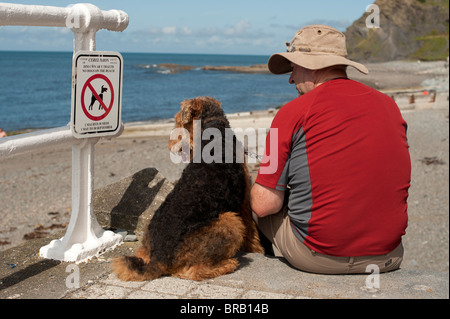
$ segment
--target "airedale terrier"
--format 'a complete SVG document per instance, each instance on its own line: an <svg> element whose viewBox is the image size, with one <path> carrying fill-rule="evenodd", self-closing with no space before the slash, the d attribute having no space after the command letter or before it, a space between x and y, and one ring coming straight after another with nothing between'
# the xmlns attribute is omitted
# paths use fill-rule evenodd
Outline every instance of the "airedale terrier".
<svg viewBox="0 0 450 319"><path fill-rule="evenodd" d="M193 152L190 152L190 160L173 190L155 213L144 235L142 246L134 256L126 256L116 259L113 264L114 271L121 280L144 281L167 275L199 281L233 272L239 266L235 255L238 250L263 253L256 226L252 218L249 193L250 181L245 162L237 160L236 146L241 144L232 133L232 143L226 142L226 131L230 132L230 125L221 107L221 103L211 97L199 97L181 102L181 110L175 115L176 127L186 129L190 135L190 149L194 152L196 147L201 147L200 152L207 145L207 141L194 139L194 120L200 121L202 134L208 128L219 129L222 137L223 154L220 160L206 163L203 158L193 162ZM170 151L179 151L180 140L170 140L169 144ZM233 161L225 160L225 153L233 154ZM213 148L207 152L211 154L217 150Z"/></svg>

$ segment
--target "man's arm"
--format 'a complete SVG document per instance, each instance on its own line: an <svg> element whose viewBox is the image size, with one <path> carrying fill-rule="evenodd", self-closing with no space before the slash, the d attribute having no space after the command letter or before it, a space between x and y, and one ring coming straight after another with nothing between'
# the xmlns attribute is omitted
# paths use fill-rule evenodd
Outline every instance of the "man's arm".
<svg viewBox="0 0 450 319"><path fill-rule="evenodd" d="M283 205L285 192L269 188L265 186L255 183L251 190L251 207L253 211L257 216L261 218L270 215L278 213L282 209Z"/></svg>

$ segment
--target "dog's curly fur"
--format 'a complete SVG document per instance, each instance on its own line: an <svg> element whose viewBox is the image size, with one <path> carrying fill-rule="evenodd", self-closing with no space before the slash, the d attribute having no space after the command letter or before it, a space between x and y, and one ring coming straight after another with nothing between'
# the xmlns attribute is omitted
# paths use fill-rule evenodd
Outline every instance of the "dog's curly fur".
<svg viewBox="0 0 450 319"><path fill-rule="evenodd" d="M116 259L113 264L114 271L121 280L131 280L135 281L150 280L166 275L195 280L211 278L232 272L237 268L238 262L234 257L238 250L263 253L256 226L252 219L249 196L250 183L246 165L236 160L236 147L239 143L233 135L233 144L225 143L225 131L230 125L218 101L208 96L182 101L180 112L175 115L176 127L185 128L190 132L190 149L194 151L193 120L200 120L202 132L209 128L217 128L221 133L224 153L233 151L233 163L226 163L224 156L221 162L204 163L203 158L200 163L195 163L191 160L173 190L155 213L144 235L142 246L134 256L126 256ZM172 152L179 141L171 140L168 145ZM202 141L201 151L208 141Z"/></svg>

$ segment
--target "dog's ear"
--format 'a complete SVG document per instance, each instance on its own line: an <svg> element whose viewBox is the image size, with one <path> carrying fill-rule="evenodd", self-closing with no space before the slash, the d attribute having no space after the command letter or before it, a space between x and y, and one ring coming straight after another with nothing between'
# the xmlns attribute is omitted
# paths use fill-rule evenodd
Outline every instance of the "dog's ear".
<svg viewBox="0 0 450 319"><path fill-rule="evenodd" d="M181 113L180 115L182 124L187 124L191 122L198 117L198 116L201 112L203 107L203 102L200 98L197 98L193 99L188 99L181 102Z"/></svg>

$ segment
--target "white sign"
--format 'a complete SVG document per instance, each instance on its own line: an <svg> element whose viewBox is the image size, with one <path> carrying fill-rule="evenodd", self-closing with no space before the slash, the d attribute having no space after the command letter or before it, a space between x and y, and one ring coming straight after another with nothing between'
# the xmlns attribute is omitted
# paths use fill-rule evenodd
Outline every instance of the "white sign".
<svg viewBox="0 0 450 319"><path fill-rule="evenodd" d="M72 134L77 138L84 138L115 135L121 130L121 113L122 91L123 63L123 59L120 53L116 52L96 51L78 51L73 58L72 83L72 100L71 123Z"/></svg>

